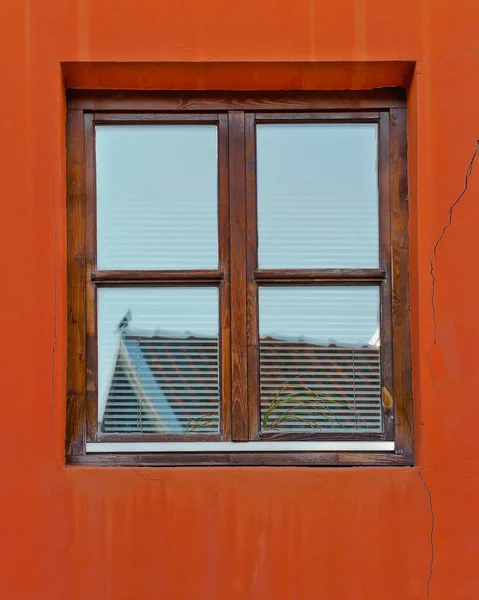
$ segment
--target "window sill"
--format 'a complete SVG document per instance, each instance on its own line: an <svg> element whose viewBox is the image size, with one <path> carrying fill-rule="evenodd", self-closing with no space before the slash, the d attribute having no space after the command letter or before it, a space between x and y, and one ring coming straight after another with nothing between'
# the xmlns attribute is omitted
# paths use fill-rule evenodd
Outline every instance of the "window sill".
<svg viewBox="0 0 479 600"><path fill-rule="evenodd" d="M349 452L394 451L395 445L393 441L281 441L268 442L264 441L232 442L194 442L110 442L86 443L86 453L148 453L152 452L171 453L201 453L206 452L210 453L237 452L266 452L270 453L283 452L339 452L344 451Z"/></svg>
<svg viewBox="0 0 479 600"><path fill-rule="evenodd" d="M170 467L193 466L363 466L414 466L413 455L386 450L394 442L373 442L384 447L375 451L370 449L371 442L356 442L357 449L362 444L362 449L352 450L349 446L354 443L312 442L307 443L289 442L287 451L282 443L276 450L264 450L264 442L257 442L255 446L261 444L260 450L254 450L251 446L251 442L245 443L231 442L229 443L214 443L216 451L210 449L211 444L207 443L208 449L199 450L197 442L195 452L189 449L178 453L178 445L168 451L158 450L158 446L173 446L167 443L133 443L121 444L121 451L118 444L101 444L101 452L98 444L88 444L88 453L84 455L75 455L67 456L67 465L87 466L144 467L166 466ZM232 451L228 447L233 444L239 448ZM305 451L301 449L305 444L311 447ZM326 450L324 446L329 446L331 450ZM142 447L149 445L147 451ZM315 451L310 450L314 444ZM341 450L337 449L340 444Z"/></svg>

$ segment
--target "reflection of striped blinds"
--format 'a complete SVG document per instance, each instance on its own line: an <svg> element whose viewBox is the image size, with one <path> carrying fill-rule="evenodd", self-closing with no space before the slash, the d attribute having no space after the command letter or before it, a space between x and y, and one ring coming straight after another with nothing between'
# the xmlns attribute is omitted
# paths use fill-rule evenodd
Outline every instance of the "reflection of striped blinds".
<svg viewBox="0 0 479 600"><path fill-rule="evenodd" d="M187 338L145 337L123 334L120 339L117 358L101 428L104 433L179 433L198 432L209 433L218 431L219 411L218 340L213 338Z"/></svg>
<svg viewBox="0 0 479 600"><path fill-rule="evenodd" d="M263 431L333 431L341 432L381 431L380 391L380 350L372 347L354 348L318 345L265 338L260 343L261 409ZM198 338L182 339L123 335L120 341L117 360L101 429L106 433L120 432L169 433L218 431L219 405L218 344L216 339Z"/></svg>
<svg viewBox="0 0 479 600"><path fill-rule="evenodd" d="M98 269L217 269L218 261L217 211L218 206L217 129L215 125L112 125L96 127L97 238Z"/></svg>
<svg viewBox="0 0 479 600"><path fill-rule="evenodd" d="M329 345L324 346L301 342L295 342L265 338L260 343L261 418L263 431L278 432L360 432L381 430L381 416L380 349L371 347L353 348Z"/></svg>
<svg viewBox="0 0 479 600"><path fill-rule="evenodd" d="M377 286L326 285L322 286L291 286L261 287L259 293L260 355L260 382L262 427L263 431L344 432L381 431L381 379L379 337L379 290Z"/></svg>
<svg viewBox="0 0 479 600"><path fill-rule="evenodd" d="M279 124L261 124L257 126L258 261L260 268L270 269L291 268L373 268L379 265L377 138L377 125L373 123L285 123Z"/></svg>
<svg viewBox="0 0 479 600"><path fill-rule="evenodd" d="M151 287L101 288L98 293L99 410L100 430L106 433L205 433L218 431L219 393L218 289L214 287Z"/></svg>

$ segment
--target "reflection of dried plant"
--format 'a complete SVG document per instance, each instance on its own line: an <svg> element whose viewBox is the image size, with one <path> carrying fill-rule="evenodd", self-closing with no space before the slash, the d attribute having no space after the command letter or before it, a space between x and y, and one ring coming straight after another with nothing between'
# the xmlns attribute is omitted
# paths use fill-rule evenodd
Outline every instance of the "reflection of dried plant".
<svg viewBox="0 0 479 600"><path fill-rule="evenodd" d="M316 391L304 384L297 381L302 376L300 375L286 382L277 391L262 415L261 424L263 430L278 430L283 423L298 422L318 431L323 431L316 419L320 418L326 419L332 427L342 428L346 427L331 408L339 408L350 412L355 421L356 427L361 419L356 407L341 399L336 396L328 395ZM198 430L213 426L216 427L218 422L218 415L216 411L211 411L189 421L185 428L185 433L192 433ZM309 412L308 417L299 415L295 411L305 407ZM279 414L273 415L281 406L284 410Z"/></svg>
<svg viewBox="0 0 479 600"><path fill-rule="evenodd" d="M301 375L291 380L286 382L275 394L262 416L262 430L278 430L281 424L294 421L302 423L313 429L322 431L321 427L317 421L318 416L324 418L333 426L344 428L343 423L337 419L336 414L330 409L338 407L351 412L355 416L356 429L358 425L359 415L355 407L336 397L317 392L304 384L296 381ZM307 408L315 419L302 416L295 413L300 408ZM280 414L274 417L273 413L281 407L286 409Z"/></svg>
<svg viewBox="0 0 479 600"><path fill-rule="evenodd" d="M197 430L202 428L206 428L210 426L217 426L218 417L217 412L213 411L204 414L199 417L189 420L185 428L185 433L191 433Z"/></svg>

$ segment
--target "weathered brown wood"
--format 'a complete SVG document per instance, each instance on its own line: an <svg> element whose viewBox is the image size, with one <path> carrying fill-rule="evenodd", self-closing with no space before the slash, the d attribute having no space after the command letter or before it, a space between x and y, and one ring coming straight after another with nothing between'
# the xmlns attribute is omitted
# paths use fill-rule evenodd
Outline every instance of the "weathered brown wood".
<svg viewBox="0 0 479 600"><path fill-rule="evenodd" d="M393 109L390 113L390 163L392 235L392 332L394 359L394 388L393 399L395 407L395 439L398 453L413 455L414 439L413 425L412 372L410 334L410 324L408 228L407 157L407 117L405 109Z"/></svg>
<svg viewBox="0 0 479 600"><path fill-rule="evenodd" d="M362 112L356 111L342 112L330 111L321 113L315 112L303 113L293 112L295 113L288 112L284 113L276 112L274 114L268 113L256 113L255 117L256 123L322 123L320 122L332 123L346 121L349 123L374 122L379 120L379 112L372 111Z"/></svg>
<svg viewBox="0 0 479 600"><path fill-rule="evenodd" d="M67 285L68 291L67 338L67 390L66 407L67 411L66 424L66 452L70 455L80 455L85 453L86 431L86 342L85 299L86 284L85 279L85 158L83 112L78 110L68 110L67 117Z"/></svg>
<svg viewBox="0 0 479 600"><path fill-rule="evenodd" d="M227 110L271 111L302 110L321 111L325 110L342 111L356 110L360 111L386 109L393 107L404 107L406 103L405 89L400 88L384 88L368 91L306 91L284 92L186 92L150 91L146 92L99 90L67 90L69 107L97 111L138 111L143 112L166 111L188 111L192 112L205 111L213 112Z"/></svg>
<svg viewBox="0 0 479 600"><path fill-rule="evenodd" d="M230 231L231 291L231 358L232 398L231 409L232 423L231 438L235 441L243 441L248 439L247 357L246 350L247 343L246 310L246 262L245 239L245 116L243 111L231 111L229 115L229 155Z"/></svg>
<svg viewBox="0 0 479 600"><path fill-rule="evenodd" d="M385 441L386 438L383 432L364 432L346 431L338 432L316 431L307 430L309 431L296 432L261 431L259 438L263 441L325 441Z"/></svg>
<svg viewBox="0 0 479 600"><path fill-rule="evenodd" d="M319 284L332 282L349 284L356 283L381 283L386 277L386 270L382 268L380 269L321 269L317 270L311 269L288 269L266 270L254 270L254 277L255 281L262 283L296 284L303 283Z"/></svg>
<svg viewBox="0 0 479 600"><path fill-rule="evenodd" d="M381 376L382 386L391 394L394 386L393 373L393 355L391 301L391 212L390 189L390 163L389 140L389 112L382 112L379 126L378 167L379 201L379 248L380 266L386 271L387 275L381 285L380 294L380 332ZM387 440L394 440L394 412L392 408L385 408L383 404L381 408L383 428Z"/></svg>
<svg viewBox="0 0 479 600"><path fill-rule="evenodd" d="M106 112L94 113L94 125L143 124L216 124L218 120L218 115L214 113L145 113L145 112L137 114L133 113Z"/></svg>
<svg viewBox="0 0 479 600"><path fill-rule="evenodd" d="M170 271L154 270L135 271L119 270L111 270L109 271L93 271L90 276L92 281L97 285L126 284L142 284L146 283L157 284L166 283L195 282L203 284L219 284L223 279L224 275L221 270L174 270Z"/></svg>
<svg viewBox="0 0 479 600"><path fill-rule="evenodd" d="M220 115L218 126L218 178L219 208L218 217L219 263L220 276L223 278L219 287L220 352L221 369L220 376L221 402L220 406L221 440L231 440L231 322L230 269L230 226L228 160L229 162L228 145L228 115Z"/></svg>
<svg viewBox="0 0 479 600"><path fill-rule="evenodd" d="M413 457L409 454L402 455L391 452L364 453L358 452L262 452L238 452L234 453L165 453L127 454L123 453L113 454L88 454L84 456L72 456L67 459L68 465L124 467L135 467L208 466L296 466L300 467L337 466L351 467L364 466L413 466Z"/></svg>
<svg viewBox="0 0 479 600"><path fill-rule="evenodd" d="M197 432L172 434L173 433L106 433L98 432L96 442L118 443L149 442L217 442L222 441L222 435L219 433L201 433Z"/></svg>
<svg viewBox="0 0 479 600"><path fill-rule="evenodd" d="M254 114L247 114L245 124L246 160L246 252L247 274L247 345L248 378L249 440L259 439L260 431L260 400L259 377L259 309L258 286L254 276L257 269L257 248L258 244L257 225L256 163L256 151L255 118Z"/></svg>
<svg viewBox="0 0 479 600"><path fill-rule="evenodd" d="M259 94L253 93L140 93L81 93L69 105L110 112L93 114L70 108L68 112L67 150L68 190L68 326L67 451L69 464L154 465L337 465L409 465L413 463L411 367L409 331L406 147L406 116L403 97L391 98L390 90L372 94L330 93ZM218 285L220 302L221 404L221 434L156 435L150 434L97 434L97 387L96 288L103 285L111 286L150 285ZM364 121L379 121L380 269L300 269L258 270L254 131L257 117L267 122ZM95 163L93 127L95 123L218 123L219 187L219 268L214 270L152 271L96 271ZM260 432L258 285L379 285L381 289L381 344L384 409L384 433L296 433ZM96 455L84 456L86 439L107 441L232 440L264 439L273 440L364 440L393 439L395 433L397 448L395 453L259 452L189 454L179 453ZM277 114L245 114L241 109L284 112ZM331 110L338 111L326 114L285 112L291 110L316 111ZM179 110L177 114L157 112Z"/></svg>
<svg viewBox="0 0 479 600"><path fill-rule="evenodd" d="M86 435L88 441L95 441L96 437L98 420L98 393L97 322L96 287L91 280L91 274L96 267L96 177L95 154L95 137L92 113L84 113L85 154L85 171L86 191L84 200L85 204L85 263L86 285L85 309L86 323Z"/></svg>

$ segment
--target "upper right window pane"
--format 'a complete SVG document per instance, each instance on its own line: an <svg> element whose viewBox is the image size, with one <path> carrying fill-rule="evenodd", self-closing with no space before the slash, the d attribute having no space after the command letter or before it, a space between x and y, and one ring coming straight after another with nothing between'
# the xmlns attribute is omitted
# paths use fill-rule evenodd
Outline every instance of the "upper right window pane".
<svg viewBox="0 0 479 600"><path fill-rule="evenodd" d="M379 264L378 197L378 129L376 124L368 123L329 124L321 123L292 123L288 124L262 124L257 126L258 263L261 269L294 268L377 268Z"/></svg>

